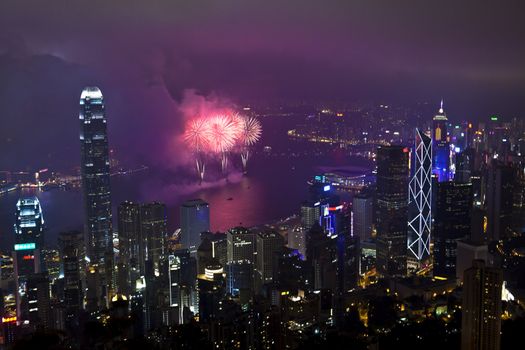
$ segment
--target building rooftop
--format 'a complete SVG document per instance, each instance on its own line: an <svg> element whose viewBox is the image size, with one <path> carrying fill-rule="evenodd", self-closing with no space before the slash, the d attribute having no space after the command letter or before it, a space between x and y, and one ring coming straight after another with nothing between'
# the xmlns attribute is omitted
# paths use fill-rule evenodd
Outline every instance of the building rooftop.
<svg viewBox="0 0 525 350"><path fill-rule="evenodd" d="M201 199L193 199L187 201L182 204L183 207L189 207L204 206L208 206L209 204L203 200Z"/></svg>
<svg viewBox="0 0 525 350"><path fill-rule="evenodd" d="M82 92L80 98L83 99L102 99L103 97L101 90L97 87L85 87Z"/></svg>

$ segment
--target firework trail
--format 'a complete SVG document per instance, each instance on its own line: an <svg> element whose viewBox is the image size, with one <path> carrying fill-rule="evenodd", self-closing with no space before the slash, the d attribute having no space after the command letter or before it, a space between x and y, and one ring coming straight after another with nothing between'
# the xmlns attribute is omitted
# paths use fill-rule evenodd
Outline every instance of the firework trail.
<svg viewBox="0 0 525 350"><path fill-rule="evenodd" d="M189 121L187 126L186 131L184 135L184 139L191 149L195 156L196 165L196 169L199 176L201 183L204 178L205 170L205 158L206 152L209 147L210 143L210 131L209 124L207 120L203 118L199 118Z"/></svg>
<svg viewBox="0 0 525 350"><path fill-rule="evenodd" d="M243 168L243 172L246 173L247 171L247 163L250 156L250 147L252 146L259 140L262 133L262 128L260 123L257 119L253 117L243 116L241 119L241 129L240 134L239 141L241 145L241 157Z"/></svg>
<svg viewBox="0 0 525 350"><path fill-rule="evenodd" d="M224 174L228 166L228 154L233 148L237 141L240 128L240 122L232 115L217 115L210 118L209 122L211 151L220 157L221 163L221 169Z"/></svg>

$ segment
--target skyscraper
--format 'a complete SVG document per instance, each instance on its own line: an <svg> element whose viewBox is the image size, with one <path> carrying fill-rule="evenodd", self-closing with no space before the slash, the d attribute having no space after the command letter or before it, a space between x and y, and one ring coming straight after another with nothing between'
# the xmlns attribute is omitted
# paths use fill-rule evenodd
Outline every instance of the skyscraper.
<svg viewBox="0 0 525 350"><path fill-rule="evenodd" d="M32 274L39 273L41 269L41 263L40 252L42 248L43 241L44 221L42 210L39 200L35 197L19 199L16 206L15 234L14 257L14 270L16 278L17 295L16 293L17 315L19 320L28 320L29 316L29 308L27 296L27 283L29 278Z"/></svg>
<svg viewBox="0 0 525 350"><path fill-rule="evenodd" d="M359 194L354 197L352 206L353 212L353 235L359 237L362 241L370 239L372 235L373 225L373 198L371 195L362 193L364 194Z"/></svg>
<svg viewBox="0 0 525 350"><path fill-rule="evenodd" d="M80 111L79 115L80 123L81 159L81 172L84 204L85 210L85 232L87 248L87 255L92 264L104 265L105 255L112 256L112 223L109 157L106 120L103 96L99 88L95 87L85 87L80 96Z"/></svg>
<svg viewBox="0 0 525 350"><path fill-rule="evenodd" d="M489 239L494 241L510 237L512 234L512 219L514 199L514 190L516 174L514 168L494 162L490 167L488 171L487 182L487 193L486 198L488 222L488 227L487 232Z"/></svg>
<svg viewBox="0 0 525 350"><path fill-rule="evenodd" d="M464 272L462 316L461 350L500 350L501 312L502 307L501 302L503 275L501 270L496 268L486 266L484 260L474 260L473 266Z"/></svg>
<svg viewBox="0 0 525 350"><path fill-rule="evenodd" d="M31 324L39 326L43 328L51 328L51 320L49 278L47 272L29 275L27 283L27 293L29 308L29 320Z"/></svg>
<svg viewBox="0 0 525 350"><path fill-rule="evenodd" d="M284 241L282 236L276 232L272 231L268 232L260 232L256 238L257 251L256 268L258 280L262 285L266 283L272 282L278 263L278 253L283 251L284 245Z"/></svg>
<svg viewBox="0 0 525 350"><path fill-rule="evenodd" d="M255 255L256 249L256 234L246 228L242 227L237 227L230 229L227 233L227 262L246 261L254 264L257 262L255 261L256 257Z"/></svg>
<svg viewBox="0 0 525 350"><path fill-rule="evenodd" d="M293 249L297 250L303 260L306 258L306 240L307 230L302 227L294 227L288 231L288 238L287 247Z"/></svg>
<svg viewBox="0 0 525 350"><path fill-rule="evenodd" d="M377 158L377 267L379 273L383 275L396 276L406 274L407 234L407 215L408 193L409 163L409 149L399 146L378 147Z"/></svg>
<svg viewBox="0 0 525 350"><path fill-rule="evenodd" d="M454 182L465 183L471 183L472 170L474 165L474 160L475 154L473 149L467 149L456 154L455 165L456 163L456 170L454 178Z"/></svg>
<svg viewBox="0 0 525 350"><path fill-rule="evenodd" d="M443 101L441 101L440 109L433 119L433 132L432 137L433 147L433 163L432 161L433 173L437 175L438 182L448 181L450 176L450 153L449 144L447 136L447 127L448 119L444 112L443 105Z"/></svg>
<svg viewBox="0 0 525 350"><path fill-rule="evenodd" d="M178 322L179 324L183 323L182 311L183 309L181 299L181 264L180 257L173 255L168 255L168 268L169 290L169 303L170 307L175 308L178 316Z"/></svg>
<svg viewBox="0 0 525 350"><path fill-rule="evenodd" d="M64 278L64 295L65 317L65 326L69 329L75 329L77 325L79 312L82 306L82 301L83 297L81 279L82 267L81 263L84 262L83 246L83 238L81 232L69 232L61 233L59 237L59 243L62 267Z"/></svg>
<svg viewBox="0 0 525 350"><path fill-rule="evenodd" d="M319 223L321 213L320 202L306 201L301 204L301 224L305 230L309 230L315 223Z"/></svg>
<svg viewBox="0 0 525 350"><path fill-rule="evenodd" d="M431 139L420 130L416 128L415 135L415 143L412 175L409 185L408 210L408 227L407 244L408 252L420 263L430 256L430 248L432 217L431 215L432 193L432 144Z"/></svg>
<svg viewBox="0 0 525 350"><path fill-rule="evenodd" d="M469 237L471 230L472 188L472 184L467 184L451 182L438 183L436 199L436 208L434 216L434 275L438 276L454 278L456 274L457 241Z"/></svg>
<svg viewBox="0 0 525 350"><path fill-rule="evenodd" d="M189 250L193 255L197 249L200 244L200 236L202 232L208 232L210 229L210 219L209 204L200 199L185 201L180 209L181 223L181 239L183 248Z"/></svg>
<svg viewBox="0 0 525 350"><path fill-rule="evenodd" d="M118 228L119 250L119 261L118 265L119 273L118 283L119 293L126 295L130 293L129 287L132 281L136 280L144 271L144 261L143 242L141 234L140 209L140 204L126 201L120 204L118 208Z"/></svg>
<svg viewBox="0 0 525 350"><path fill-rule="evenodd" d="M166 254L165 247L165 241L168 233L167 230L167 212L165 204L154 202L141 205L141 214L140 212L141 226L141 231L142 243L146 245L143 247L144 255L144 260L152 261L154 270L158 272L161 257ZM208 215L208 227L209 225L209 213Z"/></svg>

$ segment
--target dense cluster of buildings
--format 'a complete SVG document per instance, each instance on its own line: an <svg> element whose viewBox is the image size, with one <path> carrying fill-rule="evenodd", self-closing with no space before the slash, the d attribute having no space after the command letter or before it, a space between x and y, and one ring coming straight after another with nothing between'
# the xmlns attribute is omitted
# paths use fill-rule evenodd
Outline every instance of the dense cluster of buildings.
<svg viewBox="0 0 525 350"><path fill-rule="evenodd" d="M85 88L80 99L81 174L85 212L84 232L65 232L59 235L58 249L47 249L44 244L44 217L38 198L21 198L16 207L15 243L11 256L0 256L2 340L5 347L36 332L59 330L63 342L73 347L121 346L137 340L159 348L185 347L224 349L274 349L297 348L314 341L321 342L336 338L351 340L357 348L376 348L401 337L408 328L434 319L444 331L443 342L467 349L499 349L502 318L512 318L524 311L520 297L524 290L525 253L522 232L525 205L524 124L516 120L508 124L495 117L475 128L470 123L450 124L442 106L432 121L412 131L411 142L387 142L375 151L377 170L375 185L368 182L349 203L342 200L330 181L313 181L296 221L256 227L234 227L223 233L210 232L210 205L201 199L186 201L180 208L180 233L173 237L168 231L166 206L161 203L139 203L128 201L119 204L116 215L117 229L113 227L107 130L103 96L99 88Z"/></svg>

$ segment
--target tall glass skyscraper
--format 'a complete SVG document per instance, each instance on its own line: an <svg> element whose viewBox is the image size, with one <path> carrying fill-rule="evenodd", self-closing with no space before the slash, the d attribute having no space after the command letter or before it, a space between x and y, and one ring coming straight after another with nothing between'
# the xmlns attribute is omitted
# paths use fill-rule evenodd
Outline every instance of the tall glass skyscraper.
<svg viewBox="0 0 525 350"><path fill-rule="evenodd" d="M188 249L192 254L196 253L197 249L201 242L200 235L203 232L208 232L210 229L210 219L209 204L199 198L194 200L189 200L183 203L180 209L181 227L181 242L184 249Z"/></svg>
<svg viewBox="0 0 525 350"><path fill-rule="evenodd" d="M141 221L141 231L142 243L144 246L142 249L144 253L144 260L151 261L153 264L155 271L159 271L161 260L165 255L166 251L165 246L165 241L168 235L167 222L167 211L165 203L153 202L141 205L140 219Z"/></svg>
<svg viewBox="0 0 525 350"><path fill-rule="evenodd" d="M29 277L34 274L40 272L41 268L40 253L43 242L44 218L39 200L35 197L19 199L16 206L15 227L15 242L13 255L16 280L17 293L16 297L17 309L17 315L20 320L29 320L29 307L27 297L28 290L27 285Z"/></svg>
<svg viewBox="0 0 525 350"><path fill-rule="evenodd" d="M112 220L110 186L110 173L107 130L103 95L98 87L85 87L81 94L79 119L80 123L81 158L81 172L85 213L85 232L87 248L87 256L92 264L97 263L104 267L105 255L112 256Z"/></svg>
<svg viewBox="0 0 525 350"><path fill-rule="evenodd" d="M408 181L409 175L409 149L401 146L387 146L378 148L377 159L377 269L380 274L386 276L406 276L407 230Z"/></svg>
<svg viewBox="0 0 525 350"><path fill-rule="evenodd" d="M416 128L415 135L415 148L413 154L413 168L409 186L408 219L408 228L407 247L410 254L420 263L430 255L430 239L432 220L431 216L432 192L432 144L431 139L420 130Z"/></svg>
<svg viewBox="0 0 525 350"><path fill-rule="evenodd" d="M433 230L434 244L434 263L433 270L434 276L449 277L453 279L456 275L457 247L457 242L462 239L468 238L471 232L471 214L473 201L472 192L472 184L467 184L452 182L443 182L437 184L434 216L434 226Z"/></svg>

